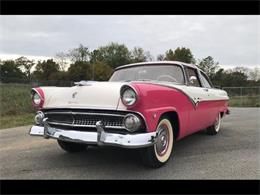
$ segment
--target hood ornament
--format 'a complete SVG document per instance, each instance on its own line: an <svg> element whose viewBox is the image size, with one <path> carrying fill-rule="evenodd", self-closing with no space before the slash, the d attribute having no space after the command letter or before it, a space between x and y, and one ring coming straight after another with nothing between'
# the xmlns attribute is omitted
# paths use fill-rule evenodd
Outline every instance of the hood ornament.
<svg viewBox="0 0 260 195"><path fill-rule="evenodd" d="M79 82L75 82L73 83L77 86L91 86L93 82L94 83L99 82L97 81L83 81L85 80Z"/></svg>
<svg viewBox="0 0 260 195"><path fill-rule="evenodd" d="M76 98L75 97L77 94L77 92L75 92L72 94L72 98Z"/></svg>

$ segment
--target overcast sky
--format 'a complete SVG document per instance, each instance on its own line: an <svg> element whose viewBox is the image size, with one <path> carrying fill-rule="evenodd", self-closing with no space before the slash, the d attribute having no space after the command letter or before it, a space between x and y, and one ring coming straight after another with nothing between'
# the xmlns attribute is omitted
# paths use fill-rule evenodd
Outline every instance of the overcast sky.
<svg viewBox="0 0 260 195"><path fill-rule="evenodd" d="M77 47L81 43L92 50L112 42L125 43L130 50L137 45L151 52L154 57L163 53L170 48L175 49L180 46L191 48L195 58L203 58L210 55L221 64L226 66L245 65L249 67L260 65L260 16L155 16L117 16L101 15L99 16L0 16L0 58L4 59L23 55L37 58L50 57L54 57L57 52L64 51Z"/></svg>

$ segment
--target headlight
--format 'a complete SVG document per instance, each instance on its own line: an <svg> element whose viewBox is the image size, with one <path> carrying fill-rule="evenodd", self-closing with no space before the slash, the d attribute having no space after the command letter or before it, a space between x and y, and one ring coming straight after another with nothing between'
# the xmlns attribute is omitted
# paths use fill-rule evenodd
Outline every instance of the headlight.
<svg viewBox="0 0 260 195"><path fill-rule="evenodd" d="M34 103L34 104L39 105L41 102L41 98L38 93L34 93L32 99Z"/></svg>
<svg viewBox="0 0 260 195"><path fill-rule="evenodd" d="M128 87L124 87L122 88L121 97L122 101L124 105L129 106L133 105L137 100L137 95L136 93L132 88Z"/></svg>
<svg viewBox="0 0 260 195"><path fill-rule="evenodd" d="M39 125L43 125L42 124L44 117L44 113L40 111L38 112L37 113L35 117L35 123Z"/></svg>
<svg viewBox="0 0 260 195"><path fill-rule="evenodd" d="M137 130L139 129L141 125L141 121L140 118L135 115L131 114L127 114L124 119L124 124L127 130L132 132Z"/></svg>
<svg viewBox="0 0 260 195"><path fill-rule="evenodd" d="M33 88L31 92L31 98L33 106L34 107L39 110L40 109L41 109L44 103L44 94L42 89L40 88Z"/></svg>

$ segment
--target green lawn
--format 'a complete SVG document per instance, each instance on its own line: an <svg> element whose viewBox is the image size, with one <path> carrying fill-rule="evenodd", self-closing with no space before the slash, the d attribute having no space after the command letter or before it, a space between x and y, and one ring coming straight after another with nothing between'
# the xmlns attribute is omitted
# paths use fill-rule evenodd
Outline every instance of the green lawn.
<svg viewBox="0 0 260 195"><path fill-rule="evenodd" d="M20 126L33 124L34 122L34 114L32 113L24 113L26 114L17 115L13 115L1 116L0 119L0 129L2 129L14 127Z"/></svg>
<svg viewBox="0 0 260 195"><path fill-rule="evenodd" d="M236 107L260 107L260 96L242 96L242 98L238 96L233 96L235 97L230 97L229 104L229 106Z"/></svg>
<svg viewBox="0 0 260 195"><path fill-rule="evenodd" d="M0 114L1 116L10 115L19 115L25 113L34 113L30 97L31 90L32 86L28 85L23 85L5 84L1 84L0 87Z"/></svg>
<svg viewBox="0 0 260 195"><path fill-rule="evenodd" d="M33 110L30 97L31 88L33 88L29 85L23 85L5 84L1 84L0 87L0 129L19 126L33 124L34 116L35 111Z"/></svg>

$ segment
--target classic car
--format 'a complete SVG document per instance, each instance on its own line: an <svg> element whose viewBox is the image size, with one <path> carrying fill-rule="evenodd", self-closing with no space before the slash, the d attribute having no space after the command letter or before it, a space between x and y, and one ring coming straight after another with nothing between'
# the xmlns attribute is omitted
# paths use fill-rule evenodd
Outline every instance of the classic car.
<svg viewBox="0 0 260 195"><path fill-rule="evenodd" d="M75 83L75 86L69 87L42 87L32 88L31 98L33 106L38 110L35 117L35 124L30 130L30 135L38 135L47 138L52 138L56 139L60 147L67 152L76 152L84 150L88 145L105 146L109 145L130 148L135 148L139 150L144 164L148 166L157 168L163 165L168 161L173 150L174 142L201 130L205 130L210 135L215 135L219 132L221 123L221 118L229 114L228 105L229 97L225 91L214 87L206 74L195 65L176 61L160 61L156 62L147 62L124 65L116 68L108 82L88 81L82 81Z"/></svg>

